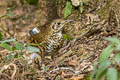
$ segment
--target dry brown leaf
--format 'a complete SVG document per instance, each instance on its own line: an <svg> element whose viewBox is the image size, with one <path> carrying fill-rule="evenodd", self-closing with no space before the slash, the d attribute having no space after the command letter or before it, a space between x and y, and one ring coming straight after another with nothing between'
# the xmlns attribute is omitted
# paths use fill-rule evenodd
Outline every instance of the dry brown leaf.
<svg viewBox="0 0 120 80"><path fill-rule="evenodd" d="M72 74L66 73L63 71L62 71L61 75L63 79L68 79L72 77Z"/></svg>
<svg viewBox="0 0 120 80"><path fill-rule="evenodd" d="M73 52L74 51L70 50L69 51L65 53L65 54L61 56L57 59L56 58L56 63L58 63L64 59L66 57L72 54Z"/></svg>
<svg viewBox="0 0 120 80"><path fill-rule="evenodd" d="M77 76L73 76L70 80L83 80L84 76L85 75L81 75Z"/></svg>
<svg viewBox="0 0 120 80"><path fill-rule="evenodd" d="M76 22L74 25L75 28L78 32L80 25L81 27L81 23L80 22Z"/></svg>
<svg viewBox="0 0 120 80"><path fill-rule="evenodd" d="M99 17L97 16L99 15L90 14L86 14L87 18L87 20L86 24L90 24L95 21L100 21Z"/></svg>
<svg viewBox="0 0 120 80"><path fill-rule="evenodd" d="M0 53L5 53L10 52L6 49L4 49L0 51Z"/></svg>
<svg viewBox="0 0 120 80"><path fill-rule="evenodd" d="M63 71L62 71L61 75L63 79L66 75Z"/></svg>
<svg viewBox="0 0 120 80"><path fill-rule="evenodd" d="M78 60L76 59L78 59L76 55L72 57L74 58L72 59L70 59L69 64L69 65L74 66L74 67L78 65Z"/></svg>

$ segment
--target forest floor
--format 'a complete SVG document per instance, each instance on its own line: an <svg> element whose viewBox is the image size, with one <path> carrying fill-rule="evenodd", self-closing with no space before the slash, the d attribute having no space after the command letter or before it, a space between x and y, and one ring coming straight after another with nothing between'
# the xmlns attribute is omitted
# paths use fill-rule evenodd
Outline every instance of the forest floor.
<svg viewBox="0 0 120 80"><path fill-rule="evenodd" d="M41 61L40 57L32 62L30 62L30 54L37 54L24 50L16 50L14 51L6 49L0 47L0 80L89 80L90 72L93 71L93 63L99 59L99 55L104 48L108 45L108 41L105 40L106 37L111 36L119 36L118 27L117 27L113 25L120 24L114 22L113 17L114 16L110 17L113 14L107 14L109 15L109 20L105 18L106 19L103 19L99 18L98 14L94 14L94 11L91 13L92 10L88 10L89 13L83 13L81 16L75 9L69 18L76 20L66 26L65 29L68 33L73 39L71 40L66 44L58 51L60 54L55 56L55 61L51 60L48 55L46 59L44 70L41 66ZM14 3L7 2L6 0L1 0L0 3L0 17L3 16L0 21L0 31L2 34L2 41L9 39L11 40L12 39L16 38L15 42L8 43L12 46L17 42L26 43L29 37L29 32L33 27L34 29L37 19L37 10L36 6L25 4L26 5L21 5L18 0L18 2ZM79 17L75 17L76 15L77 13ZM111 28L107 26L112 25ZM99 4L100 5L103 3Z"/></svg>

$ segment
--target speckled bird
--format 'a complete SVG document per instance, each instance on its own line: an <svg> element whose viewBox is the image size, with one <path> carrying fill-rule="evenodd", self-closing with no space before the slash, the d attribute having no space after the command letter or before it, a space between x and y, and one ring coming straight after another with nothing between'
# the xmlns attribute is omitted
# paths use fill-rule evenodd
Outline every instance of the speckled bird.
<svg viewBox="0 0 120 80"><path fill-rule="evenodd" d="M34 41L41 44L40 46L40 50L43 55L46 56L46 55L49 56L49 54L52 58L54 55L55 52L56 54L55 50L56 51L60 48L62 43L63 43L63 36L62 32L65 24L72 21L72 20L57 19L53 21L51 21L53 22L49 25L45 27L36 27L30 31L30 34Z"/></svg>

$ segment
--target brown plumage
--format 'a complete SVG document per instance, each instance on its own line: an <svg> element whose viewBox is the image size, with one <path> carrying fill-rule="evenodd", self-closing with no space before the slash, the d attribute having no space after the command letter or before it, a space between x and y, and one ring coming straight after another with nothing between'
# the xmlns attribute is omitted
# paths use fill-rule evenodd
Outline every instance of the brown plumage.
<svg viewBox="0 0 120 80"><path fill-rule="evenodd" d="M53 58L54 54L55 52L56 54L56 51L60 48L63 41L63 37L62 32L64 25L69 22L73 20L71 20L57 19L55 20L51 23L51 24L46 27L37 27L30 31L30 34L34 41L41 44L40 46L40 50L41 50L40 54L42 54L42 57L47 55L51 55Z"/></svg>

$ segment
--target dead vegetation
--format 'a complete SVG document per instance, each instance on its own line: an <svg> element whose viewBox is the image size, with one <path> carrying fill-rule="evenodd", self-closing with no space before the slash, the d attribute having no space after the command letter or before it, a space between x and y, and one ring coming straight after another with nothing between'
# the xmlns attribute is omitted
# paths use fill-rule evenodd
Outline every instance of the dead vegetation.
<svg viewBox="0 0 120 80"><path fill-rule="evenodd" d="M66 34L67 34L73 39L71 40L66 40L66 42L60 50L58 55L56 55L55 62L57 66L56 67L54 63L48 56L46 59L45 68L44 66L45 72L42 69L41 64L40 57L39 57L29 64L29 59L28 59L31 52L25 51L22 52L22 56L18 56L19 51L11 51L1 48L0 49L0 79L3 80L85 80L85 75L89 74L93 69L93 65L92 67L94 61L98 60L100 52L107 46L108 42L104 40L105 37L114 36L115 36L119 37L120 13L119 15L120 11L119 5L120 7L120 1L118 0L91 0L85 8L84 14L80 14L78 9L74 7L72 14L67 18L75 20L71 23L66 25L64 30ZM3 40L8 38L15 37L16 37L17 41L25 43L29 36L28 34L30 29L37 25L43 25L42 22L46 22L43 24L47 24L51 21L55 19L59 16L59 18L63 18L63 15L65 2L62 2L62 0L59 0L57 6L55 6L57 7L52 9L53 5L55 5L54 0L53 1L53 2L48 1L49 5L51 2L51 6L44 5L37 7L38 6L29 5L26 3L22 4L19 0L18 1L14 0L10 0L11 3L6 2L5 0L1 0L0 7L0 16L4 15L7 13L16 13L11 16L8 16L1 18L0 23L0 32L2 32L3 38ZM15 55L15 57L9 59L9 54L14 55ZM41 1L40 3L47 3L47 0L43 0L44 2ZM56 9L58 10L55 14L54 11ZM40 18L42 15L43 19ZM48 13L45 15L43 14ZM11 10L8 9L10 8ZM52 11L47 11L50 10Z"/></svg>

